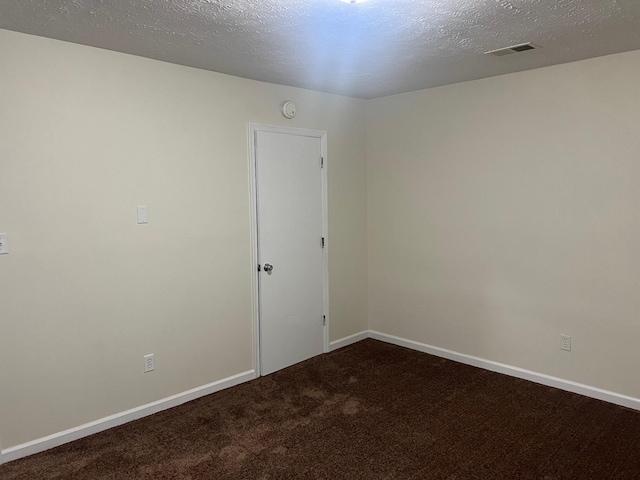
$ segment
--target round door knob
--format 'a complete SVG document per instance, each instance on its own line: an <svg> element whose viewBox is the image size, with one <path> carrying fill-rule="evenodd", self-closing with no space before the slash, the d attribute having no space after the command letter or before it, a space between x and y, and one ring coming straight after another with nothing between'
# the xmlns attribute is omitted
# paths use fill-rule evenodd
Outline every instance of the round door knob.
<svg viewBox="0 0 640 480"><path fill-rule="evenodd" d="M268 274L272 274L271 273L273 270L273 266L271 264L267 263L265 263L263 269L264 267L264 271Z"/></svg>

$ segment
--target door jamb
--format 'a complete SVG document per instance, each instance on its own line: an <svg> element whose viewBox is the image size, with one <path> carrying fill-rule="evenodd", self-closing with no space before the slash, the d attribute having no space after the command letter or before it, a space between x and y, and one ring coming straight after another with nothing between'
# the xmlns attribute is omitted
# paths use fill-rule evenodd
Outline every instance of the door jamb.
<svg viewBox="0 0 640 480"><path fill-rule="evenodd" d="M251 235L252 298L253 334L253 361L256 378L261 376L260 323L260 277L257 267L260 263L258 248L258 207L256 151L257 132L271 132L319 138L321 142L321 155L323 159L323 166L321 170L322 186L322 234L325 240L323 252L323 314L326 320L323 330L323 353L329 352L329 328L330 324L329 307L328 268L329 247L328 226L327 137L327 131L253 123L248 123L249 176L251 221L250 229Z"/></svg>

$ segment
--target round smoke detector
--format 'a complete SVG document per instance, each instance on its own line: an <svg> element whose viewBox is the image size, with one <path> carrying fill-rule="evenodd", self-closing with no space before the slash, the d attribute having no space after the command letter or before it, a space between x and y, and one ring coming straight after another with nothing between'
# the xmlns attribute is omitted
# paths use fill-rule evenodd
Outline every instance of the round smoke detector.
<svg viewBox="0 0 640 480"><path fill-rule="evenodd" d="M291 101L285 101L282 107L282 112L285 117L289 119L291 119L295 116L296 112L296 104Z"/></svg>

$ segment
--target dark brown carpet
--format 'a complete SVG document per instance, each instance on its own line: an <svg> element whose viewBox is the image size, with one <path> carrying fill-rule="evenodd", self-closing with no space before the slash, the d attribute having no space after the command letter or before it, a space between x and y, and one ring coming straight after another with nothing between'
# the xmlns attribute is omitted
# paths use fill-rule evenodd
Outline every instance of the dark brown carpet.
<svg viewBox="0 0 640 480"><path fill-rule="evenodd" d="M253 479L484 479L640 479L640 412L464 365L368 339L351 346L242 385L87 438L1 467L1 480L71 479L86 480L113 479Z"/></svg>

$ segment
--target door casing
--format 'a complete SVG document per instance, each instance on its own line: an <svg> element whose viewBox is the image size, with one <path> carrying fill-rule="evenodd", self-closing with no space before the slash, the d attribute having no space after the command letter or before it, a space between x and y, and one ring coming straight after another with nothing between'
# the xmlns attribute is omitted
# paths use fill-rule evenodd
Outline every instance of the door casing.
<svg viewBox="0 0 640 480"><path fill-rule="evenodd" d="M248 123L249 176L251 217L251 248L253 335L254 370L257 377L261 376L260 321L260 300L258 262L258 209L256 153L257 132L268 132L319 138L321 143L321 155L323 159L323 166L321 170L322 192L322 234L325 240L323 252L323 313L326 320L323 330L323 350L326 354L329 350L329 330L330 322L329 309L328 264L329 247L328 228L327 147L327 131L253 123Z"/></svg>

